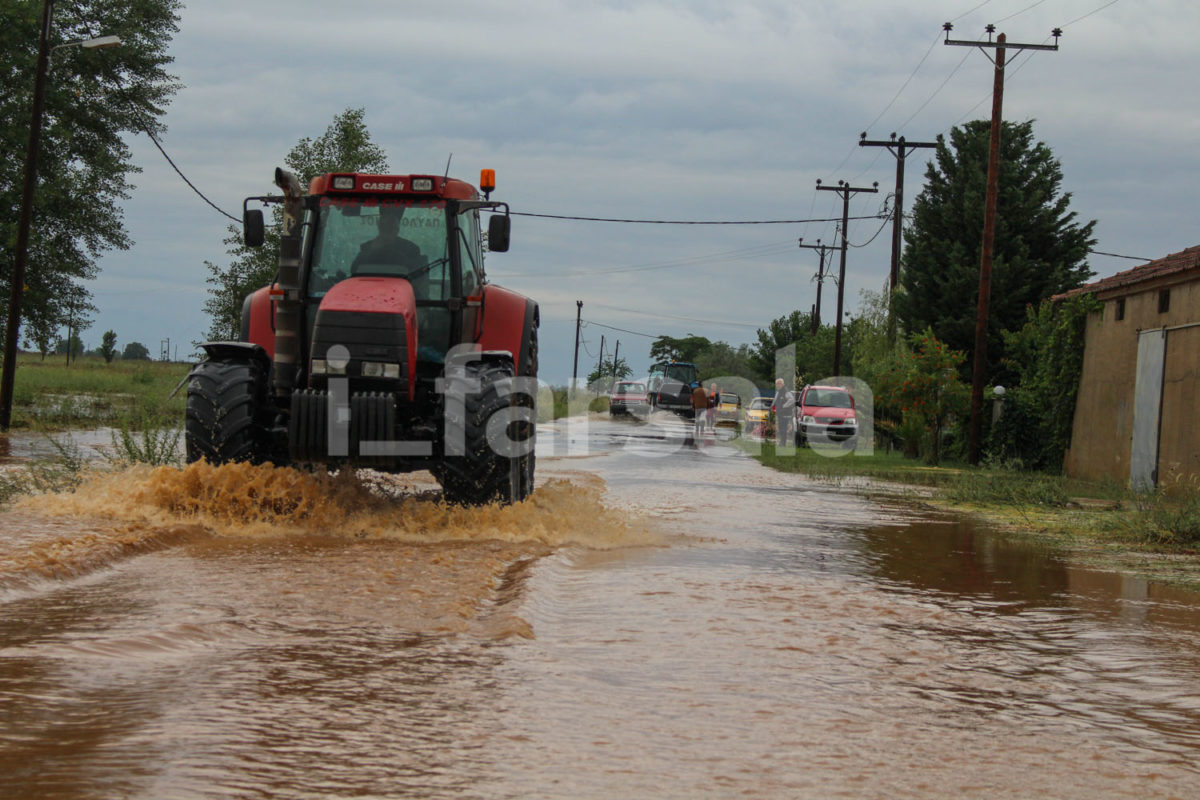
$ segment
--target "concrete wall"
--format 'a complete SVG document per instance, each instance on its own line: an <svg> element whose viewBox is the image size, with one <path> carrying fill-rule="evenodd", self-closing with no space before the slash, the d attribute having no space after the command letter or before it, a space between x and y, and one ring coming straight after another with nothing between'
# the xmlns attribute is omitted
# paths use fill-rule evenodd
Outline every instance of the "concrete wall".
<svg viewBox="0 0 1200 800"><path fill-rule="evenodd" d="M1073 426L1072 441L1065 460L1066 474L1090 480L1111 480L1123 485L1129 482L1137 340L1139 331L1200 322L1200 280L1193 276L1190 281L1149 281L1140 285L1097 293L1104 306L1103 311L1088 317L1082 373ZM1200 427L1197 423L1197 379L1200 374L1200 327L1169 331L1167 337L1159 461L1160 484L1175 475L1200 475ZM1166 313L1159 312L1159 291L1170 290L1170 308ZM1124 319L1117 320L1118 301L1124 299Z"/></svg>

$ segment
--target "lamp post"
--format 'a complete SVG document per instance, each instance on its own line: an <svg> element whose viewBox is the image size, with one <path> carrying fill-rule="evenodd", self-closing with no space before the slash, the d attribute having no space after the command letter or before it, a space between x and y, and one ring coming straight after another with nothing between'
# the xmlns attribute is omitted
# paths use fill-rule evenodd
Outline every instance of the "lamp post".
<svg viewBox="0 0 1200 800"><path fill-rule="evenodd" d="M112 47L121 44L118 36L107 36L70 42L51 48L49 43L54 0L45 0L41 24L29 137L27 150L22 198L15 246L3 359L3 368L0 374L0 430L6 431L10 428L21 310L21 302L24 285L37 176L37 163L51 50L69 46L79 46L89 49Z"/></svg>

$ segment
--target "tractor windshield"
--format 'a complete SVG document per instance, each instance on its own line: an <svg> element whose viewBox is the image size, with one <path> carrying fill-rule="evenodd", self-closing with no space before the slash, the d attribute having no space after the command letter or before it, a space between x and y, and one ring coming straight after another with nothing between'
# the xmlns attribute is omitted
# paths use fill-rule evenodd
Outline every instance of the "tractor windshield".
<svg viewBox="0 0 1200 800"><path fill-rule="evenodd" d="M443 301L449 297L450 283L446 213L446 204L441 201L392 199L386 200L321 198L315 221L308 289L310 297L321 297L336 283L349 277L371 275L409 278L417 300Z"/></svg>

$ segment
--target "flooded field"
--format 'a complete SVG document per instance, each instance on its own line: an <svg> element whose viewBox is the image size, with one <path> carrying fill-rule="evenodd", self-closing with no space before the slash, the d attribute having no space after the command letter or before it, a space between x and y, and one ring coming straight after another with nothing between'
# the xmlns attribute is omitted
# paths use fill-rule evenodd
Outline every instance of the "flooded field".
<svg viewBox="0 0 1200 800"><path fill-rule="evenodd" d="M137 468L88 480L77 493L28 499L0 516L0 798L599 798L790 797L1189 798L1200 784L1200 596L1112 574L1074 568L1052 551L992 535L961 520L942 519L768 470L728 447L687 447L680 424L643 425L594 420L539 429L538 490L529 502L509 509L446 509L428 478L319 478L292 470L195 465L183 471Z"/></svg>

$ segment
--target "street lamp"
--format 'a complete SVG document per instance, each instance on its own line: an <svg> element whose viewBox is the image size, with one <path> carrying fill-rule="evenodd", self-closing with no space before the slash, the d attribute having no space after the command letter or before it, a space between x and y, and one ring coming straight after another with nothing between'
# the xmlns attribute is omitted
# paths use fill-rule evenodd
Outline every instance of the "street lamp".
<svg viewBox="0 0 1200 800"><path fill-rule="evenodd" d="M45 0L41 26L22 199L15 246L3 359L3 368L0 374L0 431L6 431L10 428L22 299L37 176L37 163L51 50L67 46L79 46L89 50L118 46L121 42L119 37L110 35L64 43L51 49L49 42L54 0Z"/></svg>

